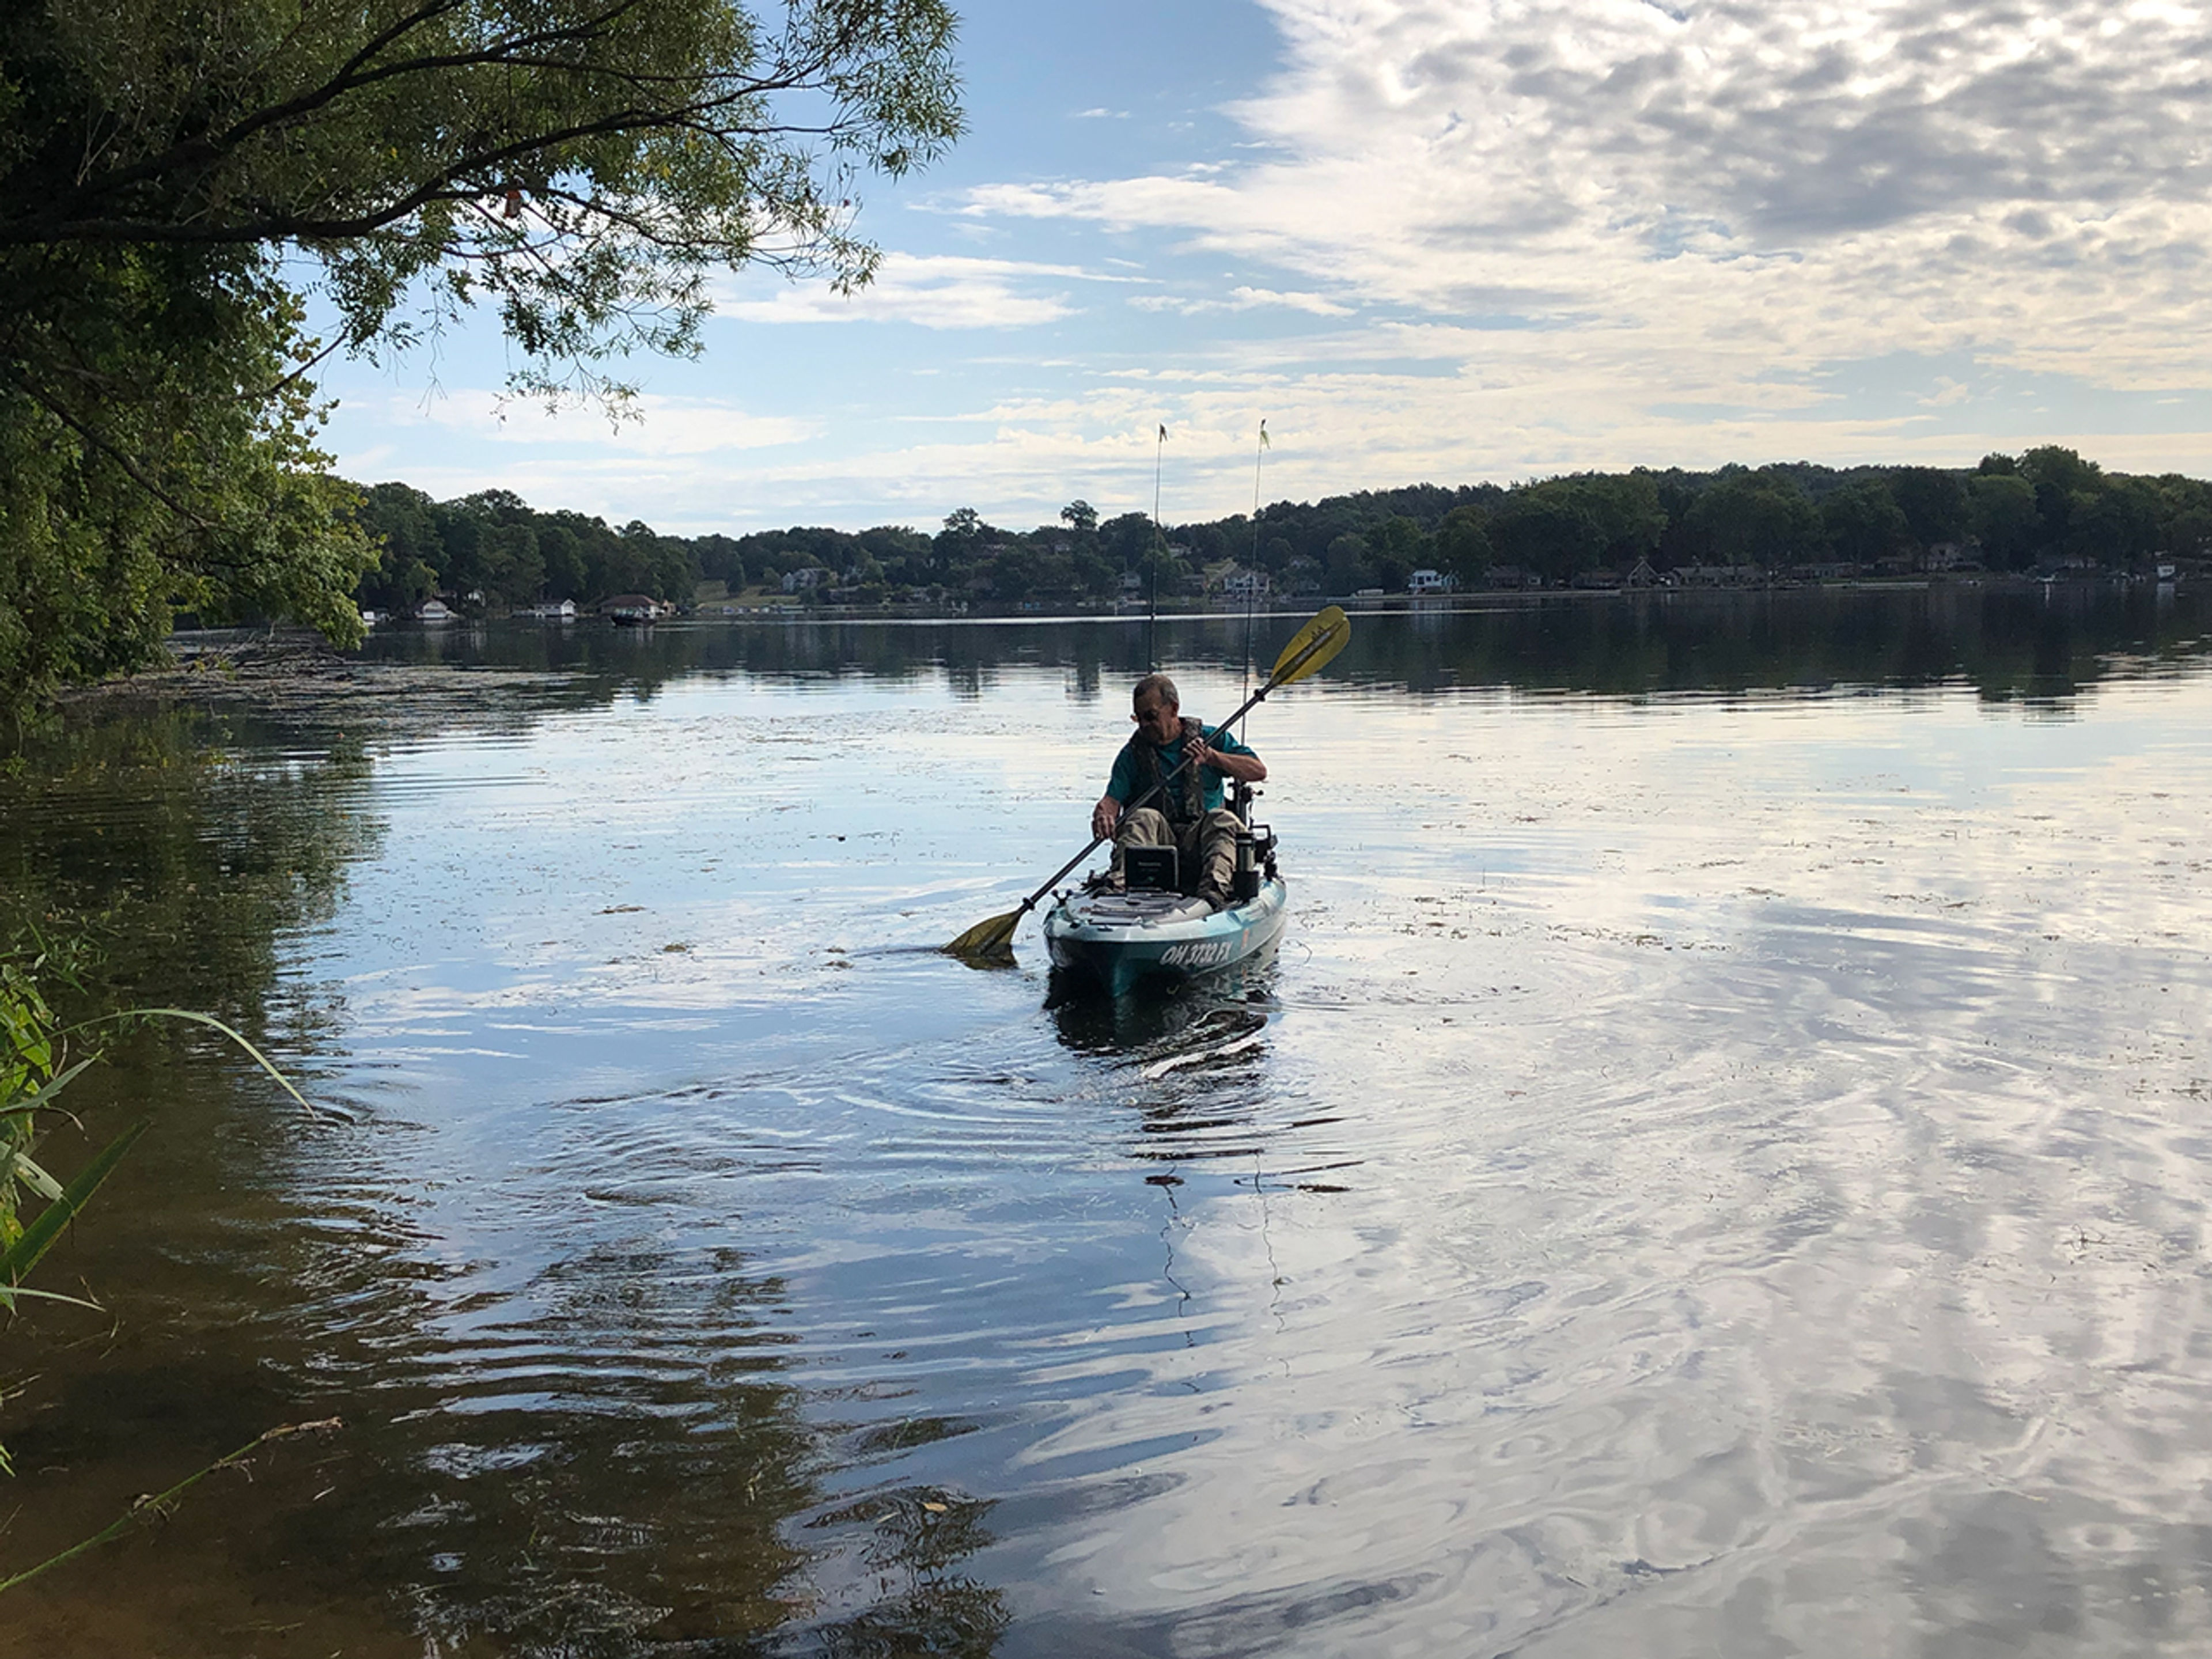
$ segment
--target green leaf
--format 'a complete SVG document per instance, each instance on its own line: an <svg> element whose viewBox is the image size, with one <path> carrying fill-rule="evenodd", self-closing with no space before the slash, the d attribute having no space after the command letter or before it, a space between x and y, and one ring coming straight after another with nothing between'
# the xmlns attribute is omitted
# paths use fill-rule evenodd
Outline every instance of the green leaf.
<svg viewBox="0 0 2212 1659"><path fill-rule="evenodd" d="M72 1066L50 1079L28 1095L9 1103L4 1109L9 1113L25 1112L38 1109L62 1092L68 1084L94 1062L89 1058Z"/></svg>
<svg viewBox="0 0 2212 1659"><path fill-rule="evenodd" d="M147 1522L167 1515L174 1503L200 1481L216 1471L237 1466L264 1444L300 1434L327 1432L343 1426L336 1418L313 1422L281 1425L265 1431L236 1450L209 1464L155 1496L137 1501L118 1518L88 1539L0 1582L1 1595ZM0 1454L0 1468L8 1468L3 1454Z"/></svg>
<svg viewBox="0 0 2212 1659"><path fill-rule="evenodd" d="M58 1199L51 1203L0 1258L0 1280L15 1288L46 1254L152 1121L146 1118L130 1127L106 1146L70 1182Z"/></svg>
<svg viewBox="0 0 2212 1659"><path fill-rule="evenodd" d="M9 1154L6 1167L0 1167L0 1183L10 1179L17 1179L40 1196L51 1201L58 1200L64 1194L61 1184L33 1161L26 1152L15 1152Z"/></svg>

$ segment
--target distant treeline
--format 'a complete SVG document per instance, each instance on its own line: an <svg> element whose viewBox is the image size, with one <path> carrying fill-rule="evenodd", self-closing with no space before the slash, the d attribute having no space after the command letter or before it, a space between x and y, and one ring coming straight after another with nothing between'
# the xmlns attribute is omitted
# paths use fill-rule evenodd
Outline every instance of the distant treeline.
<svg viewBox="0 0 2212 1659"><path fill-rule="evenodd" d="M1276 592L1346 594L1365 588L1402 590L1416 570L1436 569L1466 585L1555 586L1650 573L1846 574L1962 566L2008 573L2075 567L2127 568L2162 556L2198 559L2212 546L2212 483L2183 476L2110 474L2070 449L2053 446L1987 457L1972 471L1911 466L1834 469L1811 464L1580 474L1505 487L1421 485L1265 507L1256 526L1243 515L1158 530L1142 513L1105 520L1078 500L1054 523L1023 532L998 527L962 507L933 534L899 526L854 532L813 527L682 538L573 513L537 511L507 491L488 491L442 504L400 483L367 489L361 519L384 543L381 561L359 588L365 607L407 611L434 594L493 610L569 599L584 606L625 592L689 604L704 584L791 590L814 603L963 602L994 608L1158 590L1163 598L1195 597L1241 569L1258 568Z"/></svg>

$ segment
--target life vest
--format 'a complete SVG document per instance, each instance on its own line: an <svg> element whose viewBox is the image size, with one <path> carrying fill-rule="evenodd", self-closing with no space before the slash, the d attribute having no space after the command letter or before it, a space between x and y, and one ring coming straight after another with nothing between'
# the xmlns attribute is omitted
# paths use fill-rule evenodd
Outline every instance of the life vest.
<svg viewBox="0 0 2212 1659"><path fill-rule="evenodd" d="M1161 810L1172 826L1180 830L1205 817L1205 791L1200 766L1186 765L1166 786L1158 799L1146 803ZM1134 793L1131 801L1139 800L1162 780L1161 750L1141 734L1133 737L1127 746L1131 755ZM1204 728L1200 720L1186 716L1180 720L1184 755L1190 754L1192 744L1203 740Z"/></svg>

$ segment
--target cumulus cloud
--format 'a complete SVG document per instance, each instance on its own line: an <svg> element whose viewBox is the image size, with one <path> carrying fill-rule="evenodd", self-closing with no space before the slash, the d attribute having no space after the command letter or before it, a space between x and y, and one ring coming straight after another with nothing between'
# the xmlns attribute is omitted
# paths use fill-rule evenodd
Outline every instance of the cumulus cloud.
<svg viewBox="0 0 2212 1659"><path fill-rule="evenodd" d="M1327 278L1329 288L1431 315L1499 313L1569 332L1626 364L1658 341L1689 337L1802 362L1888 349L1993 349L2038 368L2094 362L2099 374L2135 383L2203 384L2207 308L2198 276L2212 238L2212 112L2203 70L2212 31L2203 8L2142 0L1966 0L1936 9L1913 0L1722 0L1666 8L1642 0L1571 0L1540 8L1507 0L1267 0L1287 44L1284 71L1234 112L1266 145L1261 158L1221 172L995 185L971 192L965 210L981 217L1048 217L1187 232L1190 244Z"/></svg>
<svg viewBox="0 0 2212 1659"><path fill-rule="evenodd" d="M2212 234L2211 9L2149 0L1264 0L1283 37L1278 72L1231 112L1244 131L1222 161L985 185L948 198L978 238L1042 258L891 254L876 285L852 298L732 278L722 313L760 323L898 322L914 325L892 405L815 423L753 416L712 399L647 401L645 422L614 434L591 416L489 417L492 394L457 394L428 413L456 439L409 474L433 489L502 483L528 496L681 527L936 519L967 501L1000 523L1047 522L1074 495L1110 512L1151 508L1158 424L1169 425L1164 512L1179 520L1249 508L1257 418L1270 419L1263 490L1302 498L1416 479L1500 481L1585 468L1789 459L1969 464L1987 448L2069 441L2121 471L2202 470L2212 419L2212 289L2202 278ZM1070 231L1139 232L1138 238L1072 257ZM1015 332L1089 312L1056 333L1049 362ZM2153 396L2188 391L2181 409L2146 415ZM1128 308L1197 324L1154 326Z"/></svg>
<svg viewBox="0 0 2212 1659"><path fill-rule="evenodd" d="M820 434L821 422L809 418L757 415L720 401L641 394L622 418L613 420L596 407L549 412L543 405L483 387L460 387L427 400L394 399L386 406L386 419L396 427L426 424L459 436L502 445L582 447L611 450L623 458L616 465L632 465L639 454L696 455L800 443Z"/></svg>
<svg viewBox="0 0 2212 1659"><path fill-rule="evenodd" d="M1133 279L1103 275L1075 266L968 256L891 253L886 254L872 282L847 296L818 285L787 286L765 292L756 283L730 290L717 301L720 314L759 323L902 322L944 330L1018 327L1055 322L1075 310L1064 289L1067 282L1118 283Z"/></svg>
<svg viewBox="0 0 2212 1659"><path fill-rule="evenodd" d="M1284 292L1247 285L1237 285L1222 298L1209 299L1148 294L1133 297L1129 303L1140 309L1194 316L1209 312L1241 312L1263 307L1280 307L1330 318L1352 315L1352 307L1311 292Z"/></svg>
<svg viewBox="0 0 2212 1659"><path fill-rule="evenodd" d="M793 523L931 525L964 503L1000 525L1049 524L1065 501L1080 495L1108 514L1152 509L1158 424L1169 426L1163 512L1174 521L1247 511L1252 500L1257 418L1265 414L1273 441L1261 482L1267 499L1306 498L1426 478L1446 484L1638 465L1709 466L1732 459L1815 456L1835 465L1908 462L1955 465L2002 443L1961 438L1912 401L1881 416L1840 413L1816 384L1755 375L1686 340L1654 359L1652 377L1668 385L1672 403L1622 398L1618 369L1597 352L1562 351L1559 337L1536 331L1502 333L1435 325L1316 340L1246 343L1206 363L1103 371L1060 392L1009 392L961 411L871 423L866 432L741 452L653 446L652 422L616 448L570 450L509 443L407 466L403 476L441 497L497 485L530 499L689 532ZM2096 459L2121 471L2200 471L2212 434L2183 418L2161 431L2103 436L2090 447ZM1391 347L1438 366L1425 374L1373 366Z"/></svg>

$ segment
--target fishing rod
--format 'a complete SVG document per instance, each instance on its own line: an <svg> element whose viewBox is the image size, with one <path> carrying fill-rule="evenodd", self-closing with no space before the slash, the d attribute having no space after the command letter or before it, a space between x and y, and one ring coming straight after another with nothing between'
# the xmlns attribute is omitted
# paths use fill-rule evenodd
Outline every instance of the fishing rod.
<svg viewBox="0 0 2212 1659"><path fill-rule="evenodd" d="M1156 448L1156 477L1155 507L1152 518L1155 541L1151 561L1146 654L1148 672L1158 672L1158 661L1156 647L1157 605L1159 569L1164 553L1164 535L1160 521L1161 490L1164 445L1169 434L1164 422L1158 425Z"/></svg>
<svg viewBox="0 0 2212 1659"><path fill-rule="evenodd" d="M1265 416L1260 421L1255 460L1254 507L1252 517L1252 552L1246 579L1247 617L1243 682L1239 691L1249 690L1259 577L1260 514L1261 463L1270 445Z"/></svg>

